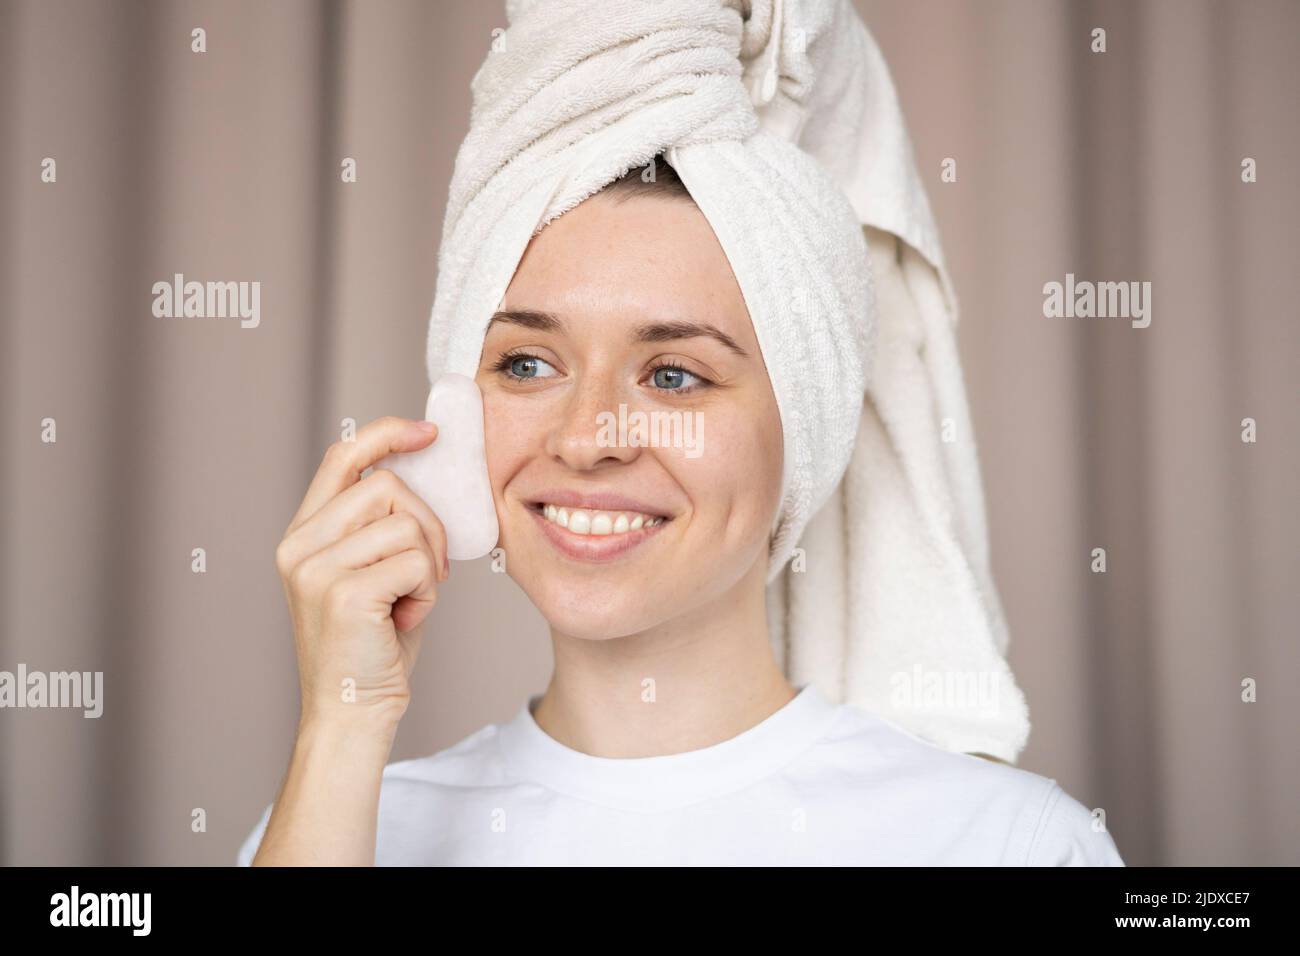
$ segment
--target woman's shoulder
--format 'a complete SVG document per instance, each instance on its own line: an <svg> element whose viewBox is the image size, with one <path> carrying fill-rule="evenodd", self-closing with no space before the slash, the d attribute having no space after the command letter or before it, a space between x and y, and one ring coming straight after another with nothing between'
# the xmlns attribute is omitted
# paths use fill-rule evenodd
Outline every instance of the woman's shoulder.
<svg viewBox="0 0 1300 956"><path fill-rule="evenodd" d="M1055 780L1049 780L1051 786L1025 864L1033 866L1126 866L1107 827L1105 811L1101 808L1090 809L1064 791Z"/></svg>
<svg viewBox="0 0 1300 956"><path fill-rule="evenodd" d="M990 757L946 749L869 710L846 704L826 740L825 758L833 762L840 773L848 773L861 782L863 793L888 794L888 801L918 809L941 826L946 820L956 832L964 828L1007 833L1006 859L1028 865L1125 865L1106 827L1106 813L1100 808L1090 809L1063 789L1056 779Z"/></svg>

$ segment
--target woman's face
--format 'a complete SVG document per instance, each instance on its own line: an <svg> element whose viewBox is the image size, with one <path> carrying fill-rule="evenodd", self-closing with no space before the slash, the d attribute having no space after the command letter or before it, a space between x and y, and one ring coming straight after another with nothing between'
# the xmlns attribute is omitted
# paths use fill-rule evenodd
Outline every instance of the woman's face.
<svg viewBox="0 0 1300 956"><path fill-rule="evenodd" d="M769 532L779 501L783 448L778 409L748 311L727 259L702 212L689 201L644 197L615 200L599 193L547 225L527 249L487 334L476 379L484 396L487 456L508 571L559 633L596 640L637 633L677 617L725 593L750 571L764 580ZM645 527L648 516L663 516L661 524Z"/></svg>

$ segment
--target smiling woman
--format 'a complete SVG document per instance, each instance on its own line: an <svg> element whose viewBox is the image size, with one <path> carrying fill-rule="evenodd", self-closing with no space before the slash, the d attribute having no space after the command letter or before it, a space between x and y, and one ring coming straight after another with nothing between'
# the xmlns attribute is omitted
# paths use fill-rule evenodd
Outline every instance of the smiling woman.
<svg viewBox="0 0 1300 956"><path fill-rule="evenodd" d="M1121 865L1113 840L1052 780L975 755L1013 756L1023 737L1022 703L998 647L981 564L935 514L979 506L946 500L943 482L924 480L924 500L898 475L927 475L923 462L900 461L872 429L876 404L912 428L903 445L926 449L933 423L907 415L938 404L913 362L921 350L941 366L951 331L920 332L913 288L937 301L937 270L892 235L869 246L856 210L830 173L791 142L758 128L755 107L775 104L771 128L797 134L810 69L798 44L780 42L770 3L718 3L512 5L512 31L475 80L475 121L456 165L429 341L430 373L472 373L482 394L487 466L508 571L549 624L555 664L549 685L514 714L429 757L387 764L425 619L448 575L441 519L388 471L357 479L380 455L428 447L437 430L383 419L329 452L276 556L295 619L305 709L284 788L240 850L240 863L523 864L814 864ZM878 62L850 5L787 2L776 8L781 29L848 42L831 60L851 72ZM875 703L893 678L975 673L990 692L973 702L919 694L875 710L841 698L856 670L863 674L856 698ZM705 454L678 444L609 439L604 423L627 414L686 416L708 424ZM798 642L773 641L770 585L786 572L816 578L799 625ZM884 327L880 380L905 391L867 390L878 313ZM701 46L661 58L662 44L688 26ZM777 658L785 646L815 649L807 661ZM639 18L646 44L626 42L629 21ZM886 125L896 113L884 102L866 111ZM822 525L799 537L827 501ZM593 51L567 41L589 34Z"/></svg>

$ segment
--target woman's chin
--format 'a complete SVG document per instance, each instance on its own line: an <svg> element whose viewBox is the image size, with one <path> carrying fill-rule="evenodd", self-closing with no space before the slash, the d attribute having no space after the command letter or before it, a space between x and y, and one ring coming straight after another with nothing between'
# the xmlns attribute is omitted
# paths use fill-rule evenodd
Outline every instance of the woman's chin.
<svg viewBox="0 0 1300 956"><path fill-rule="evenodd" d="M525 588L533 602L551 627L559 633L583 640L601 640L620 637L644 631L664 620L663 610L672 604L646 591L643 582L630 581L625 585L612 585L609 581L596 585L589 581L566 582L562 577L550 577L535 594Z"/></svg>

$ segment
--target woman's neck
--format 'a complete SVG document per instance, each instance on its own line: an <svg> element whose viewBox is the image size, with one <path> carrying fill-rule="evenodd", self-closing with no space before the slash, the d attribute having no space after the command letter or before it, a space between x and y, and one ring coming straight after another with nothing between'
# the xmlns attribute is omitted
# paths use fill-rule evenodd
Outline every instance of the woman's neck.
<svg viewBox="0 0 1300 956"><path fill-rule="evenodd" d="M602 640L577 639L551 630L556 666L550 683L532 715L545 733L572 749L595 756L621 758L655 756L696 750L727 740L760 723L791 700L797 693L775 662L768 634L765 600L765 563L761 561L733 587L706 605L638 634Z"/></svg>

